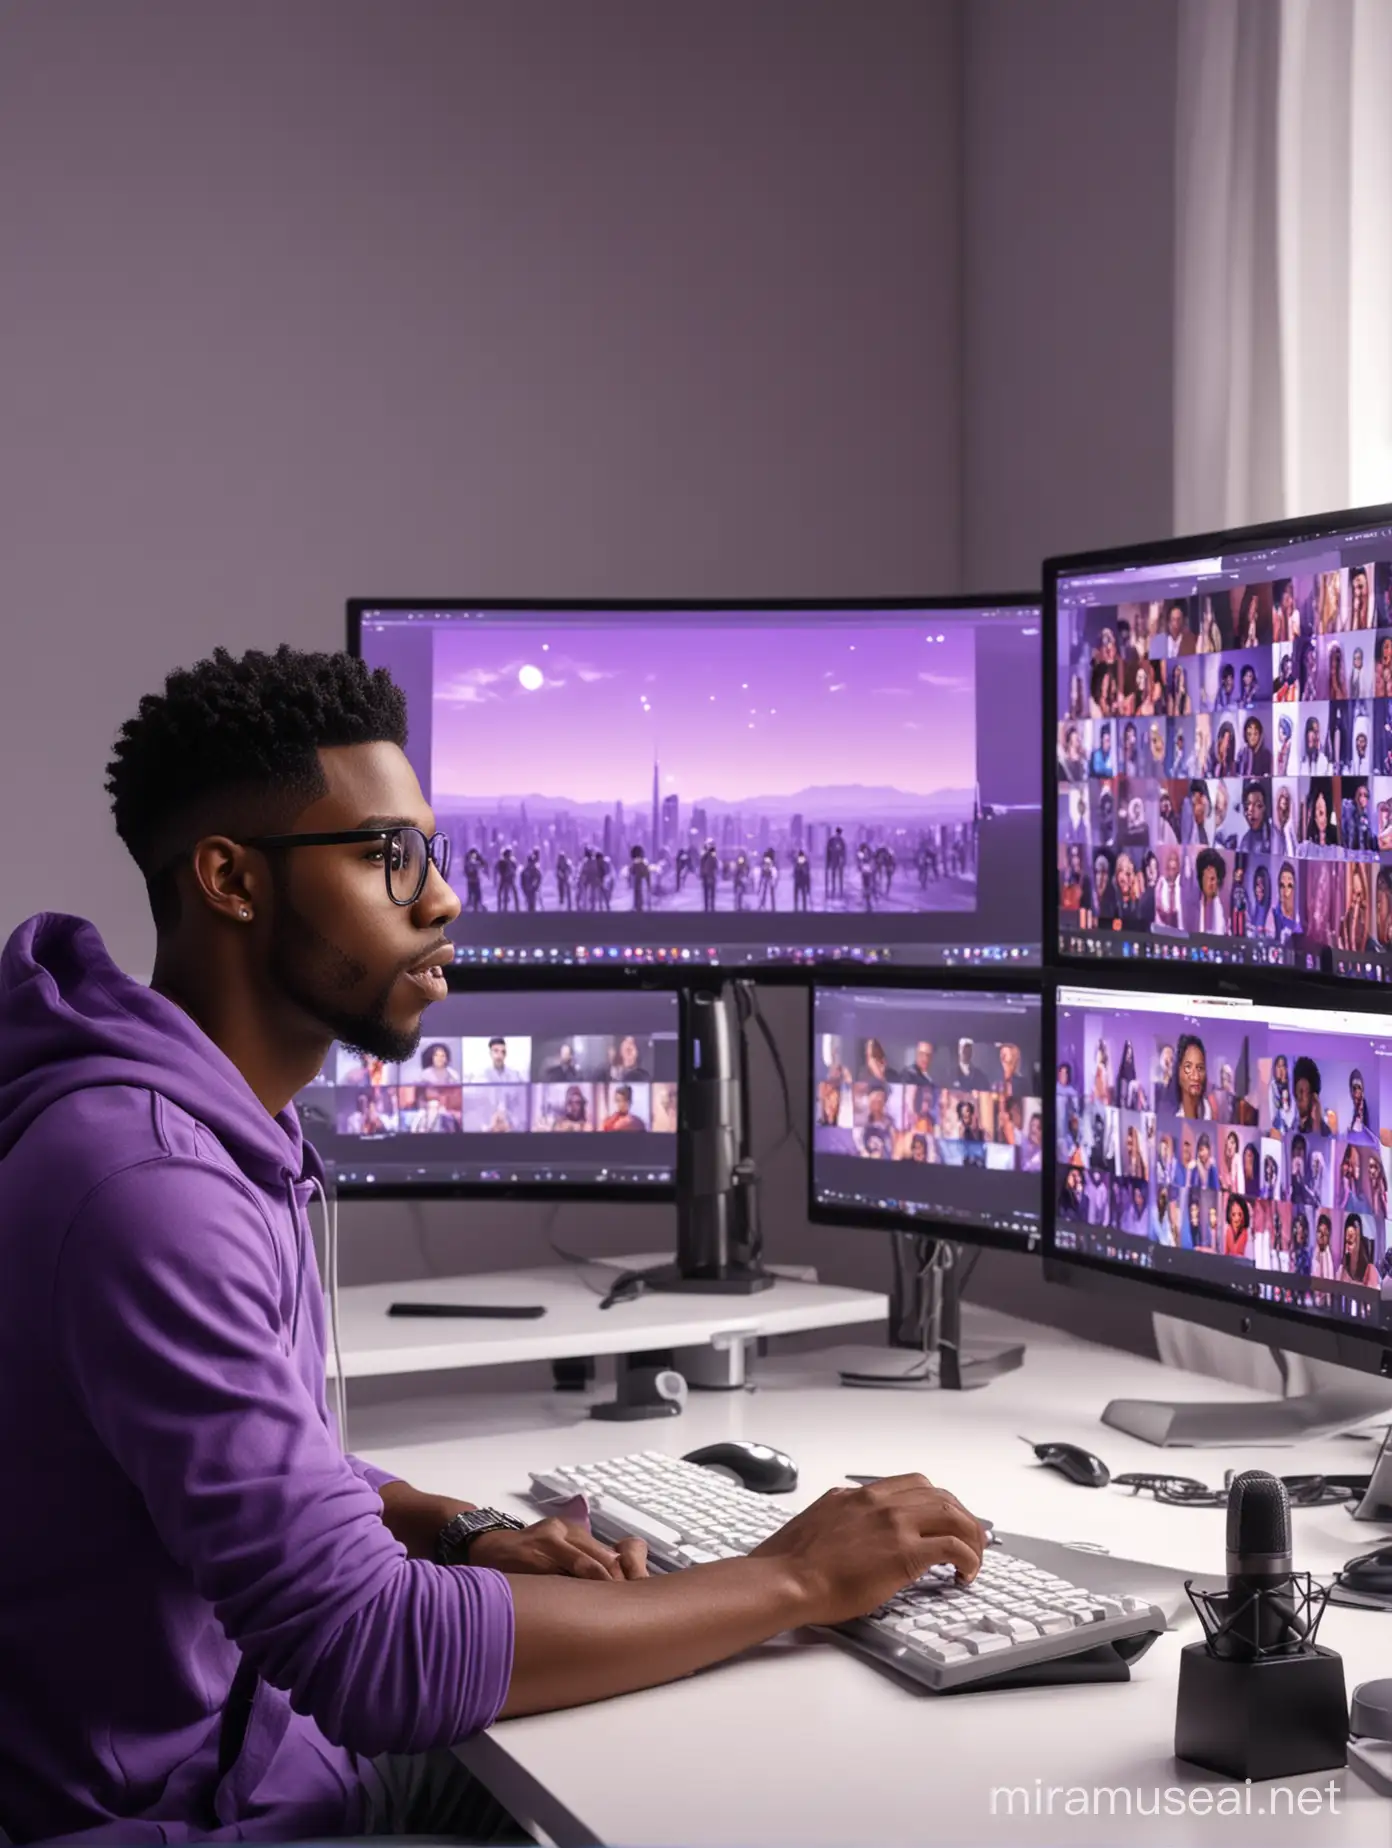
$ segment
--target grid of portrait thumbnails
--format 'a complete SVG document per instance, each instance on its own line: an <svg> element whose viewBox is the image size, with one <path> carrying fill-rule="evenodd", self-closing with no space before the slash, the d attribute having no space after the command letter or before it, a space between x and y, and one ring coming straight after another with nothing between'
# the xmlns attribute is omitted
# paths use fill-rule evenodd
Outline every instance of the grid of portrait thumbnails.
<svg viewBox="0 0 1392 1848"><path fill-rule="evenodd" d="M1392 948L1392 563L1365 563L1146 602L1072 602L1061 585L1059 606L1058 845L1060 932L1065 950L1102 948L1109 932L1131 940L1104 954L1273 964L1383 979L1379 957Z"/></svg>
<svg viewBox="0 0 1392 1848"><path fill-rule="evenodd" d="M1249 1011L1178 997L1129 1004L1060 992L1057 1030L1055 1215L1059 1248L1210 1279L1262 1300L1353 1320L1382 1322L1392 1283L1388 1214L1392 1129L1392 1041L1379 1018L1290 1009L1265 1010L1259 1021Z"/></svg>
<svg viewBox="0 0 1392 1848"><path fill-rule="evenodd" d="M907 1044L871 1037L847 1041L834 1034L822 1037L822 1073L817 1082L814 1145L819 1154L1039 1173L1042 1155L1042 1112L1037 1071L1023 1068L1021 1047L1011 1040L983 1046L964 1036L951 1047L938 1048L926 1040Z"/></svg>
<svg viewBox="0 0 1392 1848"><path fill-rule="evenodd" d="M966 994L945 990L859 991L827 987L814 989L813 1154L1029 1174L1042 1172L1043 1130L1039 997L1030 995Z"/></svg>
<svg viewBox="0 0 1392 1848"><path fill-rule="evenodd" d="M300 1094L300 1107L342 1139L358 1141L422 1135L465 1137L498 1135L677 1134L678 1052L676 1036L626 1031L620 1026L613 1032L540 1036L499 1033L474 1037L428 1034L410 1059L394 1064L335 1044L313 1085Z"/></svg>

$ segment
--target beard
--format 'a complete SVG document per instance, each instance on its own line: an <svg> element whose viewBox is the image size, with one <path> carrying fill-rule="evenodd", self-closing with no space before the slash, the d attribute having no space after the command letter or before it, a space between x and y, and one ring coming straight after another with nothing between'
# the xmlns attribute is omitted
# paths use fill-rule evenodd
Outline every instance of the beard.
<svg viewBox="0 0 1392 1848"><path fill-rule="evenodd" d="M348 997L360 989L368 974L368 968L325 937L292 904L282 886L277 897L269 947L268 973L285 998L330 1031L333 1037L353 1051L396 1064L414 1055L423 1033L420 1021L410 1033L393 1028L386 1014L391 992L402 971L395 972L367 1002L350 1003Z"/></svg>

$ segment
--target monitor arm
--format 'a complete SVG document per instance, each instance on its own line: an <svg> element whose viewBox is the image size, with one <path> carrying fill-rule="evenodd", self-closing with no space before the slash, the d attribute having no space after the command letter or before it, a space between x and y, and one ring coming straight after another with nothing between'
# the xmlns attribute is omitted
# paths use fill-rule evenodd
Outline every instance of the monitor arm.
<svg viewBox="0 0 1392 1848"><path fill-rule="evenodd" d="M961 1335L961 1296L976 1258L964 1263L964 1248L946 1236L898 1232L891 1235L894 1261L894 1285L890 1300L889 1343L893 1348L918 1351L920 1359L911 1367L871 1372L844 1370L839 1375L842 1385L953 1390L972 1390L1023 1365L1024 1345L997 1346L966 1353Z"/></svg>
<svg viewBox="0 0 1392 1848"><path fill-rule="evenodd" d="M775 1278L763 1268L757 1168L752 1152L749 1046L749 1024L758 1018L754 985L747 977L724 980L718 988L691 987L682 989L681 1076L678 1140L676 1263L636 1274L642 1286L655 1291L745 1295L770 1287Z"/></svg>

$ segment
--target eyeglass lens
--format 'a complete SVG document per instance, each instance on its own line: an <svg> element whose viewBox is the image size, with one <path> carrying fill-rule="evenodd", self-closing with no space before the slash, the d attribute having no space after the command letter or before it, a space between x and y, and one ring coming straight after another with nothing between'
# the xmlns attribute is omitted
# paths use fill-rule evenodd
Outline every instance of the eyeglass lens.
<svg viewBox="0 0 1392 1848"><path fill-rule="evenodd" d="M443 877L447 877L449 864L449 838L439 832L428 840L420 829L404 828L397 831L391 843L388 859L389 888L394 902L403 906L413 904L424 888L430 863L434 862Z"/></svg>

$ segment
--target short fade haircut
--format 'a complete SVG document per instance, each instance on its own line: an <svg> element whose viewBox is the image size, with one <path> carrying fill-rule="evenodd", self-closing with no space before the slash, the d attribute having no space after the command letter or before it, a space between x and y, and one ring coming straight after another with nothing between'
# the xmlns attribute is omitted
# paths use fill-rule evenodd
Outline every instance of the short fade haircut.
<svg viewBox="0 0 1392 1848"><path fill-rule="evenodd" d="M145 878L157 930L171 929L179 917L174 865L207 833L248 834L283 832L326 788L319 750L379 741L405 747L407 720L404 697L385 669L370 670L360 658L343 653L310 653L282 645L272 654L252 650L238 658L221 648L195 666L169 674L163 693L142 697L136 715L124 723L115 743L106 782L117 832Z"/></svg>

